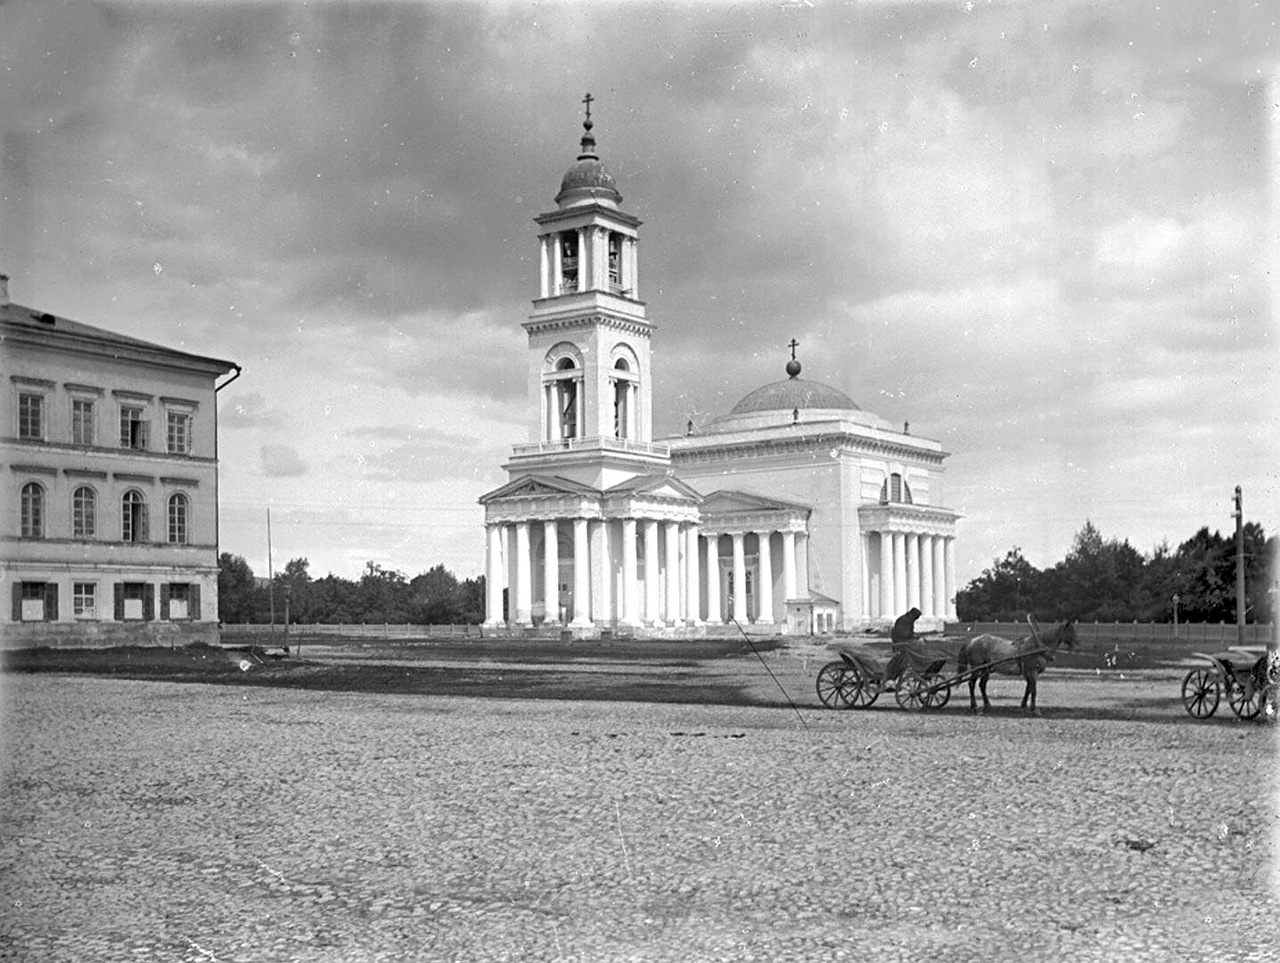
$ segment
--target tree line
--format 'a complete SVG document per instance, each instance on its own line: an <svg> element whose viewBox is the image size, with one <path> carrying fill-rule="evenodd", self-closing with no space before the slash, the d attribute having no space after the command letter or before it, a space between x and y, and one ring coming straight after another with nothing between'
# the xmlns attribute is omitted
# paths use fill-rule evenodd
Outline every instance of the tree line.
<svg viewBox="0 0 1280 963"><path fill-rule="evenodd" d="M222 552L219 558L219 618L225 623L285 623L286 611L291 624L351 624L374 623L413 624L477 624L484 620L485 593L484 576L460 581L441 564L411 578L368 561L361 577L355 581L330 574L317 580L311 577L307 558L293 558L271 579L257 579L244 557Z"/></svg>
<svg viewBox="0 0 1280 963"><path fill-rule="evenodd" d="M1234 622L1236 618L1236 548L1234 536L1225 537L1204 527L1174 549L1163 543L1148 557L1127 542L1106 538L1087 520L1065 558L1050 568L1037 569L1016 546L957 592L956 607L960 621L1020 620L1029 612L1044 620L1171 622L1176 595L1179 622ZM460 580L440 564L412 578L369 562L358 581L331 575L312 579L307 558L293 558L271 580L257 579L244 558L224 552L219 557L219 618L226 623L284 623L287 606L289 622L297 624L479 624L485 617L485 577ZM1271 624L1274 615L1275 541L1255 522L1244 525L1246 621Z"/></svg>
<svg viewBox="0 0 1280 963"><path fill-rule="evenodd" d="M1173 622L1176 595L1177 620L1188 622L1236 622L1236 545L1234 531L1227 538L1205 526L1173 550L1163 543L1148 557L1127 542L1104 538L1091 522L1085 521L1065 559L1042 571L1029 563L1016 546L956 594L957 614L961 621L1019 620L1029 612L1046 621L1073 617L1087 621L1113 622L1118 621ZM1274 615L1275 541L1255 522L1243 526L1246 621L1271 624Z"/></svg>

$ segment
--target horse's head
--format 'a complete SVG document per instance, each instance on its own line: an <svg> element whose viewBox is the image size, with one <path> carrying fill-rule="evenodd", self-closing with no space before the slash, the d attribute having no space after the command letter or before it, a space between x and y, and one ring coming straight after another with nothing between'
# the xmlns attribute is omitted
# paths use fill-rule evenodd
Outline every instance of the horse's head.
<svg viewBox="0 0 1280 963"><path fill-rule="evenodd" d="M1060 646L1068 651L1074 651L1077 646L1076 619L1070 618L1062 624L1058 631L1058 639Z"/></svg>

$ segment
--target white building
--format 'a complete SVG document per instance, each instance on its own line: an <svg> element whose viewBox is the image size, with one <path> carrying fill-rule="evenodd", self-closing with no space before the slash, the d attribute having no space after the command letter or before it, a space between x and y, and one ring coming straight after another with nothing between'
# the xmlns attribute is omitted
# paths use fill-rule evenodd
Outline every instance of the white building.
<svg viewBox="0 0 1280 963"><path fill-rule="evenodd" d="M13 602L2 613L4 646L185 644L218 640L216 380L238 366L229 362L180 352L9 302L7 277L0 275L0 343L5 381L0 406L0 498L9 508L0 517L0 588Z"/></svg>
<svg viewBox="0 0 1280 963"><path fill-rule="evenodd" d="M890 621L914 605L928 625L955 617L955 513L943 506L944 452L937 442L894 429L834 388L801 378L794 341L786 379L762 386L703 429L656 443L652 440L651 324L639 296L638 245L640 221L621 209L622 196L597 155L588 111L580 156L564 177L554 211L537 217L541 284L529 321L529 443L516 446L506 465L509 483L482 497L487 535L487 620L490 629L548 626L589 634L605 630L665 634L721 631L730 620L763 633L830 632Z"/></svg>

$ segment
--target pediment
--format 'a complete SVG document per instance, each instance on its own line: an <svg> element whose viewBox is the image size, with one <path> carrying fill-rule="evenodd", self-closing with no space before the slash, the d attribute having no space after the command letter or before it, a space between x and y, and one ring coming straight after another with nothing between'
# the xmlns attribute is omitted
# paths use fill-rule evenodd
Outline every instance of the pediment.
<svg viewBox="0 0 1280 963"><path fill-rule="evenodd" d="M664 474L637 475L608 489L608 495L618 495L643 496L651 499L664 500L702 502L702 496L697 490L674 475Z"/></svg>
<svg viewBox="0 0 1280 963"><path fill-rule="evenodd" d="M703 515L730 514L748 512L766 512L777 511L794 512L799 511L807 514L812 508L809 506L735 490L717 490L704 497L702 507Z"/></svg>
<svg viewBox="0 0 1280 963"><path fill-rule="evenodd" d="M597 490L577 482L557 476L535 475L530 474L517 477L506 484L480 497L480 504L487 504L493 501L523 498L571 497L580 498L585 497L598 498L601 493Z"/></svg>

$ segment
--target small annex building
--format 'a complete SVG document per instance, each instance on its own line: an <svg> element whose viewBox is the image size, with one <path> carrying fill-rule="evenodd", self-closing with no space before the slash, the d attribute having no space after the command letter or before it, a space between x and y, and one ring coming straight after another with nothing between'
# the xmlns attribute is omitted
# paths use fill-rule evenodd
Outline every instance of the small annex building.
<svg viewBox="0 0 1280 963"><path fill-rule="evenodd" d="M239 367L232 362L182 352L9 301L8 278L0 274L0 342L5 382L0 404L0 492L8 510L0 515L0 590L10 602L0 609L4 647L216 644L218 637L217 557L218 507L216 380Z"/></svg>
<svg viewBox="0 0 1280 963"><path fill-rule="evenodd" d="M749 392L728 413L678 436L654 440L651 344L655 329L641 300L637 254L641 221L623 210L618 186L597 155L589 100L579 155L562 179L555 210L535 217L540 251L539 290L528 321L528 443L516 445L504 466L509 482L485 495L487 630L496 633L542 627L589 636L605 632L664 635L721 633L729 622L762 634L824 634L888 623L913 605L922 611L921 628L954 619L956 513L944 505L944 452L938 442L894 428L837 389L802 377L794 340L781 377Z"/></svg>

